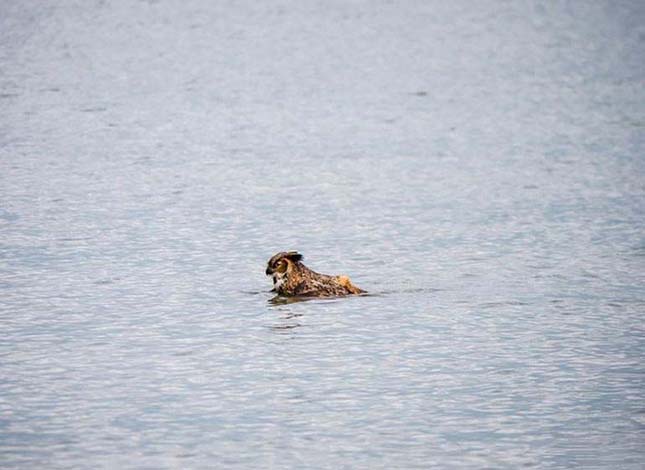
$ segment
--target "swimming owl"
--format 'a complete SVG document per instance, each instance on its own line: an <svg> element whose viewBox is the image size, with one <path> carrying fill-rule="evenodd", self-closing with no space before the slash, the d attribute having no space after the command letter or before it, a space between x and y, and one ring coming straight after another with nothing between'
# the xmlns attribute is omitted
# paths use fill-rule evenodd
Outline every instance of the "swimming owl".
<svg viewBox="0 0 645 470"><path fill-rule="evenodd" d="M367 292L353 285L347 276L331 276L314 272L302 263L303 256L294 250L287 252L279 252L268 261L266 271L266 276L272 276L274 286L273 291L281 295L286 296L330 297L364 293Z"/></svg>

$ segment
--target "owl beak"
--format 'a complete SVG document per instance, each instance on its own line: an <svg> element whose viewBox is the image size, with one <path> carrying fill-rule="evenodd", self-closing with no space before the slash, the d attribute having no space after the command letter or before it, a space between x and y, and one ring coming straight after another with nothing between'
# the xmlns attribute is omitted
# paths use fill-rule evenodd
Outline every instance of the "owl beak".
<svg viewBox="0 0 645 470"><path fill-rule="evenodd" d="M267 276L273 274L273 270L269 267L267 267L265 273Z"/></svg>

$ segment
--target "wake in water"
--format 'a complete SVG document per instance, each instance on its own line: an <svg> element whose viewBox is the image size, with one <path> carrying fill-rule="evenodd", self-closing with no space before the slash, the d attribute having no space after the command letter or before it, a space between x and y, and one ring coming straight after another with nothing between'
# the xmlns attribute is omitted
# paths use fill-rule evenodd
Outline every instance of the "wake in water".
<svg viewBox="0 0 645 470"><path fill-rule="evenodd" d="M325 297L303 296L287 296L277 295L272 291L262 291L258 290L250 291L241 291L241 293L248 295L259 295L270 294L273 296L266 301L272 305L284 305L309 301L328 302L354 298L373 297L381 297L402 294L418 294L422 293L431 294L444 290L437 288L410 288L408 289L397 289L377 291L373 291L356 295L348 296Z"/></svg>

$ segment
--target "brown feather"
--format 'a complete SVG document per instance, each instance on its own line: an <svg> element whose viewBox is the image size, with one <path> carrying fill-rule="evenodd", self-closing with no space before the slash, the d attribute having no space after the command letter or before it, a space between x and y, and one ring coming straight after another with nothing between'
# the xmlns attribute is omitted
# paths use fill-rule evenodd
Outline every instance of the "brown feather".
<svg viewBox="0 0 645 470"><path fill-rule="evenodd" d="M302 255L294 251L277 253L268 261L266 273L273 276L275 292L281 295L292 296L331 297L365 293L365 291L352 284L348 276L331 276L315 272L304 265L301 261ZM282 264L285 260L287 264L286 272L282 272Z"/></svg>

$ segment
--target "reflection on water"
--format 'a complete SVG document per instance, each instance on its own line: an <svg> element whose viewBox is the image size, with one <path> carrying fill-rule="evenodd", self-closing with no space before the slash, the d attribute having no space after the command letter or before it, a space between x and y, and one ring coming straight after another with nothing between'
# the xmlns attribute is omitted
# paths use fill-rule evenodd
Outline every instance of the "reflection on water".
<svg viewBox="0 0 645 470"><path fill-rule="evenodd" d="M313 297L300 296L296 296L286 297L288 296L275 295L267 301L273 305L284 305L293 303L309 301L316 300L320 300L319 298Z"/></svg>
<svg viewBox="0 0 645 470"><path fill-rule="evenodd" d="M642 469L644 460L645 358L645 211L643 1L543 2L452 1L289 2L109 1L93 2L0 2L0 465L3 469L160 468L575 468ZM264 271L269 255L294 247L322 272L345 272L370 294L337 299L274 298Z"/></svg>
<svg viewBox="0 0 645 470"><path fill-rule="evenodd" d="M364 294L344 296L334 297L325 297L303 296L288 296L276 295L272 297L267 302L272 305L286 305L294 303L311 301L315 301L319 303L329 303L337 301L345 300L349 300L356 297L365 297L379 294L364 293Z"/></svg>
<svg viewBox="0 0 645 470"><path fill-rule="evenodd" d="M281 315L276 324L272 325L270 328L274 331L280 333L291 333L290 329L291 330L295 329L302 326L298 319L304 315L290 312L286 312L282 315Z"/></svg>

